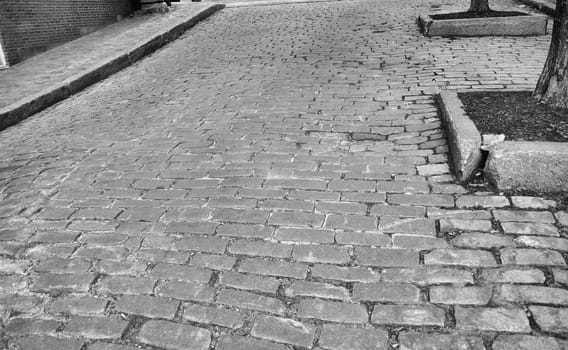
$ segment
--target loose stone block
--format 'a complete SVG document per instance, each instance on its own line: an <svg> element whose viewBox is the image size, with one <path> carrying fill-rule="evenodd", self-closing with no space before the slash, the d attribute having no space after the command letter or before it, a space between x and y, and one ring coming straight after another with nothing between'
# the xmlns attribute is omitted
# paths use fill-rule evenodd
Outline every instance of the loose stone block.
<svg viewBox="0 0 568 350"><path fill-rule="evenodd" d="M401 332L398 338L401 350L446 350L450 349L471 350L485 350L485 346L483 344L483 340L481 337L473 336L464 336L448 334L423 333L411 332Z"/></svg>
<svg viewBox="0 0 568 350"><path fill-rule="evenodd" d="M139 341L153 346L176 350L208 350L211 339L211 332L205 329L196 327L189 325L184 325L167 321L148 321L142 326L138 335Z"/></svg>

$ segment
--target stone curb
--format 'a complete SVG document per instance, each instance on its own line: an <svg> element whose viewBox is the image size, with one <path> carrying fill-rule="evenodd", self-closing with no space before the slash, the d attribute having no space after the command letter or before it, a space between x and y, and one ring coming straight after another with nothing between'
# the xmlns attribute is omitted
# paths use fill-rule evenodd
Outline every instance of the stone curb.
<svg viewBox="0 0 568 350"><path fill-rule="evenodd" d="M489 182L496 186L498 190L520 189L549 192L568 191L568 142L550 142L504 141L491 146L484 170ZM477 128L464 111L462 102L454 91L442 91L437 97L437 101L441 110L448 136L448 140L455 174L460 181L465 181L480 164L481 158L481 136Z"/></svg>
<svg viewBox="0 0 568 350"><path fill-rule="evenodd" d="M466 114L463 105L456 92L452 91L442 91L437 95L437 99L448 135L448 139L453 169L455 174L459 181L465 181L479 165L481 160L481 136L475 125Z"/></svg>
<svg viewBox="0 0 568 350"><path fill-rule="evenodd" d="M125 47L123 51L87 68L82 72L70 77L35 94L23 98L7 106L0 108L0 131L5 129L78 92L91 85L100 81L132 64L143 57L155 51L169 42L177 38L187 30L226 6L222 4L212 4L212 5L193 16L178 24L167 28L151 37L137 43L136 47Z"/></svg>
<svg viewBox="0 0 568 350"><path fill-rule="evenodd" d="M555 15L555 7L551 4L545 1L539 0L519 0L519 2L538 10L552 17L556 16Z"/></svg>
<svg viewBox="0 0 568 350"><path fill-rule="evenodd" d="M524 11L516 11L525 13L527 16L522 16L498 18L451 19L443 20L438 20L434 19L428 15L420 15L417 20L423 34L428 37L437 36L447 37L458 36L516 36L545 35L547 31L547 25L548 17L540 14L535 15Z"/></svg>

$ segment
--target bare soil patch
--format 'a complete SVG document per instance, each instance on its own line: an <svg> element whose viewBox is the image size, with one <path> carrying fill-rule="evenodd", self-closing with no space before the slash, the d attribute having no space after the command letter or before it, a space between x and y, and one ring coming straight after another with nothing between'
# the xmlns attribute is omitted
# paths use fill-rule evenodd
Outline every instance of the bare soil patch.
<svg viewBox="0 0 568 350"><path fill-rule="evenodd" d="M554 108L538 102L532 98L530 91L514 92L483 92L458 93L458 95L465 107L466 112L475 124L481 134L504 134L507 140L526 141L568 142L568 109Z"/></svg>

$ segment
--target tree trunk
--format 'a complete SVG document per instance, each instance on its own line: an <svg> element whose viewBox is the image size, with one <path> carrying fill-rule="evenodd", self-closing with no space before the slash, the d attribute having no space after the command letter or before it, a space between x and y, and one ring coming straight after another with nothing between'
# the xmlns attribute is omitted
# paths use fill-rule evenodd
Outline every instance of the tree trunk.
<svg viewBox="0 0 568 350"><path fill-rule="evenodd" d="M568 0L557 0L555 17L550 48L544 67L539 79L535 90L532 96L541 102L555 107L568 108Z"/></svg>
<svg viewBox="0 0 568 350"><path fill-rule="evenodd" d="M488 12L492 10L490 10L488 0L471 0L470 5L470 7L468 11L473 12Z"/></svg>

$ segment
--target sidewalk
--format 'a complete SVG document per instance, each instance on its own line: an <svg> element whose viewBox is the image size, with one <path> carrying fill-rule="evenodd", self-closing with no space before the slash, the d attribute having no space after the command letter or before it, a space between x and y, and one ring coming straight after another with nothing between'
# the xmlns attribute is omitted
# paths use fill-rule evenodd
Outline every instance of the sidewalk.
<svg viewBox="0 0 568 350"><path fill-rule="evenodd" d="M224 5L208 3L175 3L166 14L145 15L129 18L109 26L101 30L73 41L5 70L0 70L0 130L4 129L118 71L147 55L180 35L187 29L221 9Z"/></svg>

